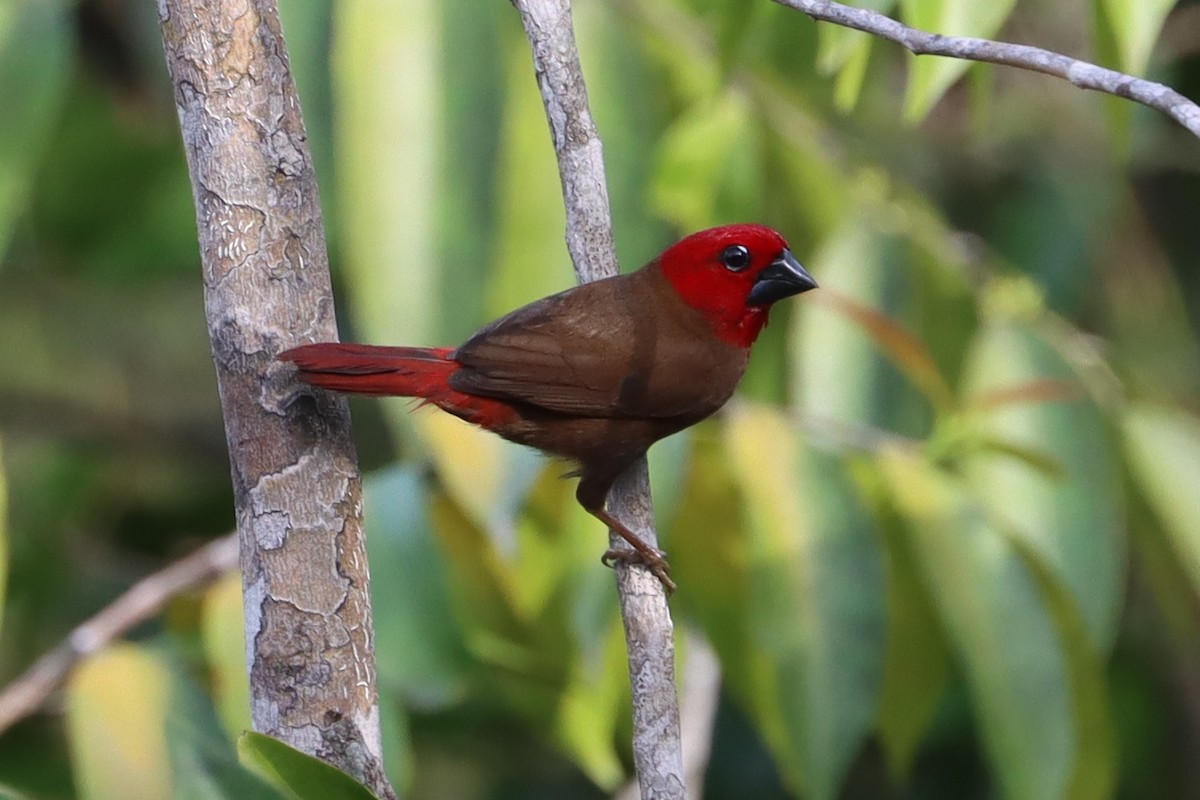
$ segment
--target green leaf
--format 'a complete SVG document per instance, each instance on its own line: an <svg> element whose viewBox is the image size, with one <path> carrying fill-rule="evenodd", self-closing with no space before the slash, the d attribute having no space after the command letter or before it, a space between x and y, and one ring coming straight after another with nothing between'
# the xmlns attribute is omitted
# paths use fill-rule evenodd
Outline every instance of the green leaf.
<svg viewBox="0 0 1200 800"><path fill-rule="evenodd" d="M874 722L882 676L884 613L882 562L871 523L838 459L807 447L784 415L765 406L738 404L732 409L726 429L726 442L733 470L746 503L747 530L746 555L750 606L745 621L752 651L748 656L749 675L729 675L733 684L746 686L763 735L786 774L812 798L835 798L844 776Z"/></svg>
<svg viewBox="0 0 1200 800"><path fill-rule="evenodd" d="M0 784L0 800L33 800L30 796L19 791L7 785Z"/></svg>
<svg viewBox="0 0 1200 800"><path fill-rule="evenodd" d="M899 521L890 518L884 520L886 550L888 624L883 686L879 712L879 736L891 775L897 783L903 783L909 774L920 745L930 726L947 684L951 665L949 648L943 637L937 615Z"/></svg>
<svg viewBox="0 0 1200 800"><path fill-rule="evenodd" d="M282 794L256 774L239 763L232 739L225 734L208 698L187 675L184 664L166 657L165 662L172 668L171 694L166 722L166 731L172 771L172 797L184 800L284 800Z"/></svg>
<svg viewBox="0 0 1200 800"><path fill-rule="evenodd" d="M22 213L30 195L30 184L49 139L51 128L66 97L73 42L71 13L72 5L58 0L16 0L0 5L0 105L5 121L0 127L0 264L3 259L16 218Z"/></svg>
<svg viewBox="0 0 1200 800"><path fill-rule="evenodd" d="M6 589L8 573L8 552L9 554L7 523L8 517L6 480L4 470L3 451L0 447L0 629L4 620Z"/></svg>
<svg viewBox="0 0 1200 800"><path fill-rule="evenodd" d="M1200 506L1196 498L1196 482L1200 472L1200 420L1183 412L1147 403L1137 403L1130 407L1123 420L1125 446L1131 472L1135 482L1160 521L1181 565L1191 581L1193 592L1200 596Z"/></svg>
<svg viewBox="0 0 1200 800"><path fill-rule="evenodd" d="M922 392L934 407L943 410L948 409L953 402L952 393L926 346L901 324L881 311L863 304L832 290L828 290L819 296L819 304L836 311L839 315L848 319L864 334L868 336L877 349L917 388Z"/></svg>
<svg viewBox="0 0 1200 800"><path fill-rule="evenodd" d="M257 732L247 732L238 738L238 755L243 763L288 792L296 800L372 800L376 795L348 775L323 761L301 752L278 740Z"/></svg>
<svg viewBox="0 0 1200 800"><path fill-rule="evenodd" d="M1010 402L989 404L971 420L981 446L963 459L963 471L978 497L985 499L998 519L1027 545L1068 590L1099 653L1107 651L1114 639L1122 603L1126 566L1123 507L1116 449L1099 408L1079 389L1073 396L1029 395L1010 394ZM999 397L1002 391L1031 386L1079 385L1073 369L1046 337L1020 322L997 319L985 322L968 353L963 376L965 396ZM1023 452L1031 456L1016 458L1010 454Z"/></svg>
<svg viewBox="0 0 1200 800"><path fill-rule="evenodd" d="M514 519L508 531L498 528L490 532L474 523L448 496L434 492L431 517L447 556L448 575L464 646L476 666L483 667L477 676L489 697L538 726L544 726L554 716L574 653L563 644L571 639L568 625L570 608L562 593L572 572L571 561L556 562L547 549L534 546L531 553L526 546L533 533L526 522ZM531 563L539 565L545 574L533 587L521 585ZM567 540L566 531L555 528L556 534ZM602 570L592 569L591 573L603 579ZM547 589L554 582L558 589Z"/></svg>
<svg viewBox="0 0 1200 800"><path fill-rule="evenodd" d="M1142 74L1146 70L1155 44L1168 14L1176 4L1176 0L1097 0L1102 15L1116 44L1120 60L1120 70L1136 75Z"/></svg>
<svg viewBox="0 0 1200 800"><path fill-rule="evenodd" d="M333 113L329 70L331 27L334 0L282 0L277 6L287 47L290 67L304 114L305 131L323 199L322 206L331 210L336 192L333 177L334 158ZM339 230L337 226L326 226L327 242L336 250L333 239Z"/></svg>
<svg viewBox="0 0 1200 800"><path fill-rule="evenodd" d="M758 176L754 151L755 129L751 119L752 111L744 95L729 89L708 100L698 103L678 118L665 133L659 144L651 192L651 203L657 213L684 230L695 230L715 225L724 215L751 216L761 199L761 187L748 187ZM735 212L726 210L738 207L732 196L744 201L744 205Z"/></svg>
<svg viewBox="0 0 1200 800"><path fill-rule="evenodd" d="M818 40L817 64L820 71L828 75L837 73L835 96L835 103L839 110L847 112L853 108L860 94L871 50L876 38L869 34L834 24L826 24L817 26ZM896 0L860 0L854 6L886 14L896 5Z"/></svg>
<svg viewBox="0 0 1200 800"><path fill-rule="evenodd" d="M575 32L582 62L586 65L587 89L593 115L602 140L614 235L620 260L625 271L641 266L659 251L667 238L662 225L653 223L646 211L647 178L652 166L653 149L646 145L659 135L670 113L663 102L659 80L661 73L648 62L647 43L643 38L630 35L628 15L618 6L608 3L574 4ZM528 81L528 44L522 43L524 81ZM542 128L547 123L542 112Z"/></svg>
<svg viewBox="0 0 1200 800"><path fill-rule="evenodd" d="M629 684L623 628L616 615L609 614L607 634L582 652L575 661L556 714L554 736L575 762L596 785L609 792L616 790L623 780L624 770L616 748L617 728L629 700Z"/></svg>
<svg viewBox="0 0 1200 800"><path fill-rule="evenodd" d="M372 473L364 479L364 503L368 551L375 579L372 583L376 649L380 684L400 691L408 700L424 708L438 707L450 702L464 691L465 651L453 613L439 549L433 535L428 514L426 490L417 467L403 466Z"/></svg>
<svg viewBox="0 0 1200 800"><path fill-rule="evenodd" d="M900 0L905 20L910 26L943 35L992 38L1007 19L1015 4L1015 0L998 0L982 3L972 0ZM920 122L943 95L972 63L964 60L932 56L919 56L912 59L905 101L905 118L911 122Z"/></svg>
<svg viewBox="0 0 1200 800"><path fill-rule="evenodd" d="M796 309L789 335L800 364L792 372L792 393L798 409L814 418L848 424L888 425L893 403L883 390L891 367L895 367L938 409L952 404L951 392L937 365L923 344L881 309L895 296L892 265L896 241L879 233L869 221L861 220L843 225L810 261L824 288L814 302L805 302Z"/></svg>
<svg viewBox="0 0 1200 800"><path fill-rule="evenodd" d="M869 34L842 26L831 24L822 24L817 26L818 40L817 64L820 71L826 74L831 74L841 69L855 57L864 41L870 41L876 38ZM896 0L859 0L854 7L875 11L884 14L888 13L896 4Z"/></svg>
<svg viewBox="0 0 1200 800"><path fill-rule="evenodd" d="M1105 674L1106 670L1105 659L1097 649L1069 592L1055 576L1043 567L1036 553L1026 550L1023 554L1036 578L1059 631L1066 659L1072 692L1071 698L1076 744L1075 764L1064 797L1076 800L1112 797L1115 788L1117 772L1116 732L1109 708L1109 692Z"/></svg>
<svg viewBox="0 0 1200 800"><path fill-rule="evenodd" d="M982 504L970 494L969 487L911 453L890 448L881 453L878 461L896 507L908 525L908 539L940 618L963 669L977 711L983 743L1007 797L1022 800L1063 798L1078 754L1067 653L1036 578L1007 536L997 530Z"/></svg>
<svg viewBox="0 0 1200 800"><path fill-rule="evenodd" d="M556 159L548 134L544 108L535 82L530 79L528 44L513 36L505 58L506 75L504 121L501 130L497 200L498 208L494 268L488 284L486 314L495 317L540 298L562 290L576 283L564 240L565 216Z"/></svg>
<svg viewBox="0 0 1200 800"><path fill-rule="evenodd" d="M439 4L442 29L454 34L442 37L438 64L442 77L441 106L441 149L448 156L439 159L438 240L441 273L441 295L430 300L440 305L439 343L463 342L485 319L485 286L495 263L495 224L500 208L496 197L501 143L497 132L510 123L506 118L508 70L504 66L511 41L521 36L519 21L504 4L479 3L474 0L446 0ZM546 127L544 119L538 140L546 146ZM525 90L535 89L530 82Z"/></svg>

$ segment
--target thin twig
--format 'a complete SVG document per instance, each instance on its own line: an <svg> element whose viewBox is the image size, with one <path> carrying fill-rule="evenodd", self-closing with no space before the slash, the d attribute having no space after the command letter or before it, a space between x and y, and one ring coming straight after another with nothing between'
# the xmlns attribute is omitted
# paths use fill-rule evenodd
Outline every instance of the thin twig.
<svg viewBox="0 0 1200 800"><path fill-rule="evenodd" d="M773 0L780 4L797 10L817 21L829 22L875 35L901 45L915 55L935 55L1011 66L1059 77L1080 88L1098 91L1133 100L1169 115L1196 136L1200 138L1200 107L1169 87L1037 47L969 37L946 36L909 27L881 13L825 0Z"/></svg>
<svg viewBox="0 0 1200 800"><path fill-rule="evenodd" d="M531 45L536 75L549 121L561 179L567 218L566 241L580 282L618 274L618 266L613 243L601 144L591 115L572 26L569 0L512 0L519 11ZM662 585L647 570L618 563L616 577L626 635L634 711L633 754L643 800L685 797L678 701L675 688L673 626ZM619 478L609 497L609 509L649 544L656 544L645 459Z"/></svg>
<svg viewBox="0 0 1200 800"><path fill-rule="evenodd" d="M57 688L63 684L77 664L87 657L101 650L139 624L158 614L171 599L181 594L207 585L237 566L239 549L237 535L230 534L212 542L139 581L94 616L71 631L63 641L40 657L21 675L0 691L0 734L36 711Z"/></svg>

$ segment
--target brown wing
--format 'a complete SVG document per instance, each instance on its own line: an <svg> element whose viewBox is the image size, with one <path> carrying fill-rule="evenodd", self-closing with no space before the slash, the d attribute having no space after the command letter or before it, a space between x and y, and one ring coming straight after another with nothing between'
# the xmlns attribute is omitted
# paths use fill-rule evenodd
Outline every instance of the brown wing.
<svg viewBox="0 0 1200 800"><path fill-rule="evenodd" d="M453 375L451 385L461 391L523 402L568 415L601 417L704 417L725 402L744 370L746 353L719 341L693 310L682 304L656 270L643 271L574 288L523 307L480 330L451 356L465 367Z"/></svg>

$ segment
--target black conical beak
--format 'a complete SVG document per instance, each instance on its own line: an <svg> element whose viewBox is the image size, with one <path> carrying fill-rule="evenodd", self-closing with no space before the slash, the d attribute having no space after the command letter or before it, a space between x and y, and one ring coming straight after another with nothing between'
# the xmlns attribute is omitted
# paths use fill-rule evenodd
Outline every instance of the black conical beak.
<svg viewBox="0 0 1200 800"><path fill-rule="evenodd" d="M796 259L789 249L784 249L769 266L759 274L747 298L747 305L759 306L768 305L782 299L817 287L817 283Z"/></svg>

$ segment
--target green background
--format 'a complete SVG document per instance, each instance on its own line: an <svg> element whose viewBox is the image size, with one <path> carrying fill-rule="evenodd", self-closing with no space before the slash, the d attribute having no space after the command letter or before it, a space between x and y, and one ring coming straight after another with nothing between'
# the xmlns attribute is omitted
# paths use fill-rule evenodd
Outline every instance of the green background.
<svg viewBox="0 0 1200 800"><path fill-rule="evenodd" d="M724 674L715 728L684 731L713 741L705 798L1179 798L1200 795L1200 571L1199 141L1158 113L1030 73L921 57L762 0L576 0L577 37L606 159L620 262L633 269L685 232L725 222L757 220L780 229L823 288L776 308L737 400L718 418L656 446L650 457L659 527L681 588L673 599L682 669L710 642ZM224 436L208 347L191 197L153 4L104 0L8 0L0 4L0 514L0 681L6 682L131 583L234 526ZM630 776L628 680L611 576L598 563L604 532L574 504L562 467L399 399L353 403L363 465L388 769L408 798L591 798L611 795ZM517 12L500 0L288 1L282 17L322 191L343 338L385 343L453 345L491 317L571 284L556 164ZM247 725L237 579L176 600L164 614L84 665L38 714L0 736L0 795L97 798L279 796L237 763L238 735ZM984 3L967 0L877 0L866 4L938 32L1007 38L1071 53L1200 95L1200 4L1122 0ZM271 761L270 746L242 740L243 763Z"/></svg>

